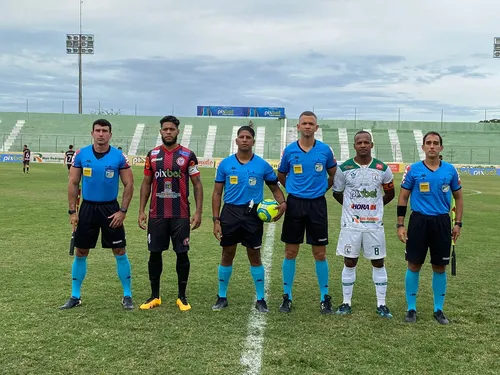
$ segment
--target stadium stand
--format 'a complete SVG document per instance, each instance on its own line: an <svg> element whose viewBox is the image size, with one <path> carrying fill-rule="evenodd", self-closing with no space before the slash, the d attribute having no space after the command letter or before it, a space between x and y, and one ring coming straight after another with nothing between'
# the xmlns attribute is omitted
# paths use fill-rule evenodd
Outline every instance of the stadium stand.
<svg viewBox="0 0 500 375"><path fill-rule="evenodd" d="M500 164L500 152L496 144L500 134L500 123L450 123L379 121L319 120L323 141L332 147L338 160L341 160L339 128L343 134L347 133L347 144L350 158L353 154L352 146L354 134L361 129L370 129L375 143L375 156L383 161L390 162L394 161L395 138L399 141L403 162L408 163L420 160L419 151L420 147L414 134L414 130L424 133L430 130L437 130L442 134L445 147L443 153L444 159L457 164ZM25 124L9 150L20 152L23 144L28 144L33 152L62 152L71 143L77 148L91 143L90 131L92 122L100 116L92 115L30 113L0 113L0 139L2 146L18 120L24 120ZM249 120L244 118L202 117L181 117L179 141L183 138L185 126L190 125L189 147L199 156L204 156L207 143L214 158L227 157L231 151L231 145L234 140L233 128L249 124ZM158 143L159 126L159 116L136 116L114 115L106 116L113 124L113 145L128 151L138 123L144 124L145 128L138 142L136 155L144 155ZM259 140L259 149L266 159L280 159L284 120L252 118L252 125L257 132L259 127L265 127L264 140ZM288 119L287 124L289 140L295 129L297 119ZM215 131L215 138L210 142L209 135L209 126ZM393 134L392 143L389 134L390 129Z"/></svg>

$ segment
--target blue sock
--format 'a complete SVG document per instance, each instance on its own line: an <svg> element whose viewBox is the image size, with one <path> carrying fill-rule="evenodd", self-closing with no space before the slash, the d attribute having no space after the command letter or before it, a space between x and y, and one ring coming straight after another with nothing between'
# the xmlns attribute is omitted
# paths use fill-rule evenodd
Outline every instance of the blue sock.
<svg viewBox="0 0 500 375"><path fill-rule="evenodd" d="M131 288L131 266L127 254L122 255L115 255L116 260L117 264L117 273L123 287L123 295L126 296L132 297Z"/></svg>
<svg viewBox="0 0 500 375"><path fill-rule="evenodd" d="M328 295L329 287L328 288L329 271L328 264L326 260L320 261L316 260L315 262L316 270L317 277L320 290L320 300L324 302L324 297L327 293Z"/></svg>
<svg viewBox="0 0 500 375"><path fill-rule="evenodd" d="M434 296L434 312L441 310L442 312L444 303L446 291L447 283L447 277L446 272L441 273L433 272L432 285Z"/></svg>
<svg viewBox="0 0 500 375"><path fill-rule="evenodd" d="M232 272L232 265L230 266L225 266L219 265L218 269L219 289L219 294L218 292L219 297L223 298L227 298L227 291L229 282Z"/></svg>
<svg viewBox="0 0 500 375"><path fill-rule="evenodd" d="M77 298L81 298L81 286L84 279L86 275L87 267L87 257L81 257L75 256L72 266L72 292L71 296Z"/></svg>
<svg viewBox="0 0 500 375"><path fill-rule="evenodd" d="M295 275L296 267L296 259L290 259L284 258L283 264L282 267L282 273L284 290L284 294L288 294L290 300L292 300L292 288Z"/></svg>
<svg viewBox="0 0 500 375"><path fill-rule="evenodd" d="M406 273L405 282L406 298L408 307L408 311L411 310L416 310L416 301L419 284L419 272L421 271L414 272L409 269L407 269Z"/></svg>
<svg viewBox="0 0 500 375"><path fill-rule="evenodd" d="M251 274L254 281L255 287L256 288L257 300L259 300L264 299L265 295L265 287L264 283L265 275L265 270L263 265L259 265L261 266L251 266L250 269Z"/></svg>

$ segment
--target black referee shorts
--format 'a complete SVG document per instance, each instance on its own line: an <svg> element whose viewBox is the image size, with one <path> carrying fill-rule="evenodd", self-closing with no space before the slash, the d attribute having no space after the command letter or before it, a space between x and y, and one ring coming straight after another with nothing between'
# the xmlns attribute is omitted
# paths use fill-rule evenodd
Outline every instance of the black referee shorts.
<svg viewBox="0 0 500 375"><path fill-rule="evenodd" d="M121 209L117 201L105 202L93 202L84 200L80 206L79 215L79 220L75 235L75 247L83 249L94 249L96 246L100 230L101 232L101 243L103 248L123 248L126 246L125 231L123 225L117 228L112 228L109 226L112 220L107 218Z"/></svg>
<svg viewBox="0 0 500 375"><path fill-rule="evenodd" d="M304 240L304 231L306 234L306 243L311 245L322 246L328 244L328 222L326 198L324 196L312 199L307 199L299 198L289 194L287 198L287 209L285 213L282 229L281 241L290 244L302 244Z"/></svg>
<svg viewBox="0 0 500 375"><path fill-rule="evenodd" d="M448 265L450 259L451 241L451 221L448 214L434 216L424 215L417 212L413 212L410 216L407 235L408 239L406 243L406 260L415 264L424 264L428 248L431 256L430 262L434 265Z"/></svg>
<svg viewBox="0 0 500 375"><path fill-rule="evenodd" d="M258 218L256 211L257 206L256 204L250 212L248 205L239 205L225 204L222 209L220 217L222 236L220 243L220 246L225 247L235 245L239 243L246 247L256 249L260 249L262 244L263 230L263 221Z"/></svg>
<svg viewBox="0 0 500 375"><path fill-rule="evenodd" d="M152 252L161 252L169 249L170 240L172 241L174 253L183 253L189 251L190 229L190 218L153 218L148 221L148 250Z"/></svg>

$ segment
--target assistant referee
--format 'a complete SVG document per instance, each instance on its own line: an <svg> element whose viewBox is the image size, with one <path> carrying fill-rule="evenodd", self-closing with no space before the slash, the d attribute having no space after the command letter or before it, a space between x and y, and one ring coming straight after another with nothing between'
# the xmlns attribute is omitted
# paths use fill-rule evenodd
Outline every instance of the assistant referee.
<svg viewBox="0 0 500 375"><path fill-rule="evenodd" d="M70 299L60 309L68 309L81 305L81 285L86 275L88 250L96 247L100 230L102 248L111 248L116 259L118 276L123 287L123 293L122 306L128 310L133 309L131 286L131 270L130 263L125 250L126 245L125 232L123 224L134 190L133 175L126 157L123 153L109 144L112 134L112 127L108 120L100 119L94 122L91 134L93 138L93 145L86 146L75 153L69 176L68 195L70 221L75 231L75 256L72 268L72 291ZM83 200L79 213L75 210L80 179L82 182L82 194ZM121 209L117 201L120 177L124 186Z"/></svg>
<svg viewBox="0 0 500 375"><path fill-rule="evenodd" d="M425 153L425 159L408 166L403 176L397 209L397 231L398 237L406 246L406 258L408 265L405 281L406 297L408 308L405 320L410 323L417 322L416 301L419 283L419 273L429 248L433 272L432 285L434 296L434 318L441 324L448 324L449 321L443 312L447 283L445 268L449 263L452 237L457 242L462 225L463 202L460 178L455 168L450 164L439 159L439 155L443 148L442 136L438 133L430 130L423 138L422 149ZM451 207L451 194L456 202L456 218L452 228L449 214ZM408 233L405 227L404 223L409 197L412 210L408 225Z"/></svg>

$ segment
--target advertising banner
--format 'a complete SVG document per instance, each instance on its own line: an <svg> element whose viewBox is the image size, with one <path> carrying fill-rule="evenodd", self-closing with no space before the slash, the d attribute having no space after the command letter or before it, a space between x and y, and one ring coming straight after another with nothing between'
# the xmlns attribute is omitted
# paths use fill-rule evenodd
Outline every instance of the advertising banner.
<svg viewBox="0 0 500 375"><path fill-rule="evenodd" d="M36 153L32 152L31 155L31 160L32 162L41 163L63 164L65 160L65 154L63 153Z"/></svg>
<svg viewBox="0 0 500 375"><path fill-rule="evenodd" d="M500 166L485 166L463 165L457 165L455 166L460 176L461 175L480 176L500 176Z"/></svg>
<svg viewBox="0 0 500 375"><path fill-rule="evenodd" d="M23 160L23 154L21 153L0 153L0 162L21 163Z"/></svg>
<svg viewBox="0 0 500 375"><path fill-rule="evenodd" d="M223 158L209 158L199 157L198 160L198 164L199 168L216 168L222 159ZM136 166L144 166L146 156L132 156L134 157L129 157L130 162L131 160L131 165Z"/></svg>
<svg viewBox="0 0 500 375"><path fill-rule="evenodd" d="M221 106L197 106L197 116L207 116L230 117L257 117L280 118L285 118L285 109L282 107L243 107Z"/></svg>

